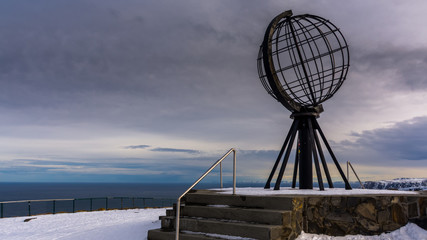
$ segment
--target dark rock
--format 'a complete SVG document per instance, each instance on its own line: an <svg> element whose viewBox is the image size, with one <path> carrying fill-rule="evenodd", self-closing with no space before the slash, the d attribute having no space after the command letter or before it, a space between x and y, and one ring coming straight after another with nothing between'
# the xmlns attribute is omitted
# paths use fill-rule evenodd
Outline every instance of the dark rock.
<svg viewBox="0 0 427 240"><path fill-rule="evenodd" d="M374 221L371 221L367 219L361 218L357 221L363 226L364 230L363 232L367 232L372 234L373 233L378 233L380 229L380 228L379 224Z"/></svg>
<svg viewBox="0 0 427 240"><path fill-rule="evenodd" d="M35 217L31 218L28 218L24 220L24 222L28 222L34 219L38 219Z"/></svg>
<svg viewBox="0 0 427 240"><path fill-rule="evenodd" d="M388 222L390 218L390 213L387 211L379 211L377 215L377 220L379 224L384 224Z"/></svg>
<svg viewBox="0 0 427 240"><path fill-rule="evenodd" d="M333 214L329 214L324 218L331 221L335 221L348 223L352 223L354 222L352 217L348 214L337 214L331 213Z"/></svg>
<svg viewBox="0 0 427 240"><path fill-rule="evenodd" d="M408 221L407 215L405 214L404 209L400 204L392 204L391 211L392 216L392 220L396 223L402 225L406 224Z"/></svg>
<svg viewBox="0 0 427 240"><path fill-rule="evenodd" d="M355 211L357 214L363 216L363 217L373 221L376 221L376 215L375 206L371 203L363 203L358 205Z"/></svg>
<svg viewBox="0 0 427 240"><path fill-rule="evenodd" d="M347 200L347 208L353 208L357 206L359 204L360 198L354 197L348 197Z"/></svg>
<svg viewBox="0 0 427 240"><path fill-rule="evenodd" d="M418 202L414 202L409 204L408 205L408 218L416 218L420 216L420 214Z"/></svg>

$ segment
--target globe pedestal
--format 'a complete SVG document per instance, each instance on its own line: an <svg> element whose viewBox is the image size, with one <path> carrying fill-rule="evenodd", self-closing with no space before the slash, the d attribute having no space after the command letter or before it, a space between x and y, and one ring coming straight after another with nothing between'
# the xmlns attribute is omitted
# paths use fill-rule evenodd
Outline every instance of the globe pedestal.
<svg viewBox="0 0 427 240"><path fill-rule="evenodd" d="M314 162L319 189L324 191L324 187L322 173L319 161L319 157L323 168L323 170L328 182L329 188L334 188L333 182L331 178L318 134L318 132L345 184L345 188L350 191L351 187L331 148L316 119L319 117L319 113L313 112L303 112L301 113L295 113L291 115L294 120L280 151L269 177L265 185L266 189L270 188L271 181L274 176L278 166L283 159L275 184L274 190L279 190L280 186L294 143L295 139L297 139L294 168L292 182L292 188L296 188L296 179L299 171L299 189L313 189L313 162Z"/></svg>

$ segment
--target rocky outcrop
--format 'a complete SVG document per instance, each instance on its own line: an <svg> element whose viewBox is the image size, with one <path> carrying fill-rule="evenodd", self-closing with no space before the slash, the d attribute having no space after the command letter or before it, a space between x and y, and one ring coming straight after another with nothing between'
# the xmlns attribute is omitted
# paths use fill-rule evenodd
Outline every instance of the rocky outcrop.
<svg viewBox="0 0 427 240"><path fill-rule="evenodd" d="M427 179L425 178L399 178L391 180L375 181L367 181L364 183L364 187L368 189L386 189L401 190L418 191L423 190L427 190Z"/></svg>

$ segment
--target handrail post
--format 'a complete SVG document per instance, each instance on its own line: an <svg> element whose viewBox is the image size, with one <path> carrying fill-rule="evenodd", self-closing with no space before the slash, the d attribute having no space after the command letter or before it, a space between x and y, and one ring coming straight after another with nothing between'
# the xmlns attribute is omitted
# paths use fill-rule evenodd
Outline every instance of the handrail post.
<svg viewBox="0 0 427 240"><path fill-rule="evenodd" d="M236 163L236 150L233 149L233 195L235 195L236 189L236 166L237 168Z"/></svg>
<svg viewBox="0 0 427 240"><path fill-rule="evenodd" d="M349 161L347 161L347 178L348 182L350 182L349 175Z"/></svg>
<svg viewBox="0 0 427 240"><path fill-rule="evenodd" d="M350 166L355 175L359 182L362 188L363 190L364 188L364 187L356 172L353 167L351 163L349 161L348 163Z"/></svg>
<svg viewBox="0 0 427 240"><path fill-rule="evenodd" d="M219 164L221 169L221 163L232 151L233 153L233 195L235 195L236 181L236 150L232 147L223 157L218 160L197 180L177 199L176 211L175 228L175 232L176 232L175 236L175 240L179 240L179 229L180 212L181 198L183 197L192 189L203 179ZM221 183L222 186L222 168L220 171Z"/></svg>
<svg viewBox="0 0 427 240"><path fill-rule="evenodd" d="M220 188L222 189L223 188L222 175L222 162L220 162Z"/></svg>

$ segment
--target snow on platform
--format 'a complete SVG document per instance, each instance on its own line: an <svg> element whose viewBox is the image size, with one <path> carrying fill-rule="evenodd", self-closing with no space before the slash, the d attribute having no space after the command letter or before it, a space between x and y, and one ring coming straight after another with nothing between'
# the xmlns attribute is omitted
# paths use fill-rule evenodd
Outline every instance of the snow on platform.
<svg viewBox="0 0 427 240"><path fill-rule="evenodd" d="M342 188L327 188L326 187L324 191L320 191L317 187L317 189L295 189L288 187L284 187L279 190L273 190L273 188L268 189L260 188L249 187L245 188L236 188L236 194L243 195L286 195L293 196L297 195L306 196L333 196L368 195L385 195L400 196L419 195L421 192L411 191L386 190L370 189L358 189L346 190ZM222 194L232 194L232 188L224 188L222 189L210 189Z"/></svg>

